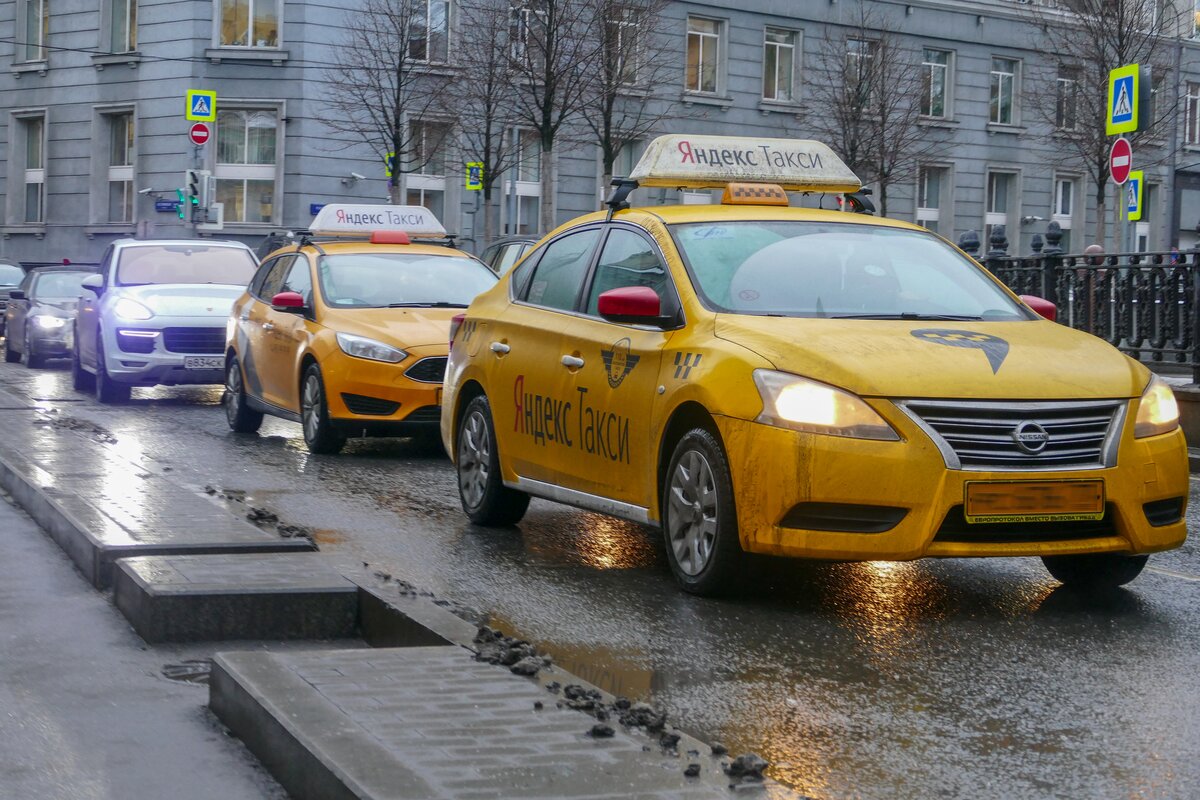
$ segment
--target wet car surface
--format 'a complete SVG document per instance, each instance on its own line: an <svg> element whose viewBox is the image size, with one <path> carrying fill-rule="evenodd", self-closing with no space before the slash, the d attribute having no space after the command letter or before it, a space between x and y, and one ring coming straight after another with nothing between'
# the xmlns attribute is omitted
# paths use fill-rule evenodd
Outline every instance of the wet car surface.
<svg viewBox="0 0 1200 800"><path fill-rule="evenodd" d="M308 455L297 426L269 419L257 437L229 433L215 387L137 389L130 404L105 408L70 389L69 373L3 365L0 376L7 387L65 418L79 419L78 432L201 493L206 486L246 492L244 503L213 497L236 513L260 507L309 530L325 552L357 568L362 563L479 613L496 626L529 639L553 654L561 665L620 694L653 699L685 729L738 752L755 750L772 762L771 775L814 798L975 797L1193 797L1200 782L1200 698L1194 677L1200 669L1200 559L1194 539L1178 550L1152 556L1146 572L1128 588L1090 599L1062 589L1034 562L1017 559L840 564L782 561L759 564L754 582L732 599L710 600L677 592L654 530L536 500L521 526L497 531L471 527L462 519L453 470L443 455L405 440L354 440L338 458Z"/></svg>

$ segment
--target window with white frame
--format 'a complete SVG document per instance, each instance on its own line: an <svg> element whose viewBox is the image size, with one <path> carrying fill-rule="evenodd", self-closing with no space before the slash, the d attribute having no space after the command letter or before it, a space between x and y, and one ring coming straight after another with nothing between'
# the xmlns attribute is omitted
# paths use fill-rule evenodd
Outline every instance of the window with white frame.
<svg viewBox="0 0 1200 800"><path fill-rule="evenodd" d="M517 161L514 181L510 178L506 183L506 203L508 208L505 229L506 234L533 234L538 232L541 188L540 183L541 172L540 167L541 145L539 135L534 131L522 130L517 133Z"/></svg>
<svg viewBox="0 0 1200 800"><path fill-rule="evenodd" d="M112 53L123 53L135 51L137 47L137 22L138 0L111 0L110 39L110 48Z"/></svg>
<svg viewBox="0 0 1200 800"><path fill-rule="evenodd" d="M1072 131L1077 129L1078 115L1078 96L1079 72L1074 69L1061 69L1056 80L1056 104L1055 127L1060 130Z"/></svg>
<svg viewBox="0 0 1200 800"><path fill-rule="evenodd" d="M1016 124L1016 94L1017 78L1019 63L1013 59L993 57L990 75L990 85L989 118L991 123L1006 125Z"/></svg>
<svg viewBox="0 0 1200 800"><path fill-rule="evenodd" d="M45 170L46 128L44 116L31 116L18 119L24 143L24 197L23 222L29 224L41 224L45 222Z"/></svg>
<svg viewBox="0 0 1200 800"><path fill-rule="evenodd" d="M720 90L719 81L719 69L721 54L722 24L719 20L691 16L687 18L687 30L685 82L685 89L689 92L715 94Z"/></svg>
<svg viewBox="0 0 1200 800"><path fill-rule="evenodd" d="M1185 144L1195 146L1200 145L1200 83L1188 82L1187 87L1185 117Z"/></svg>
<svg viewBox="0 0 1200 800"><path fill-rule="evenodd" d="M279 47L280 0L219 0L218 45L224 47Z"/></svg>
<svg viewBox="0 0 1200 800"><path fill-rule="evenodd" d="M933 166L922 166L919 171L916 211L915 217L916 223L934 232L940 232L940 215L948 172L946 168Z"/></svg>
<svg viewBox="0 0 1200 800"><path fill-rule="evenodd" d="M22 19L18 26L18 30L23 30L23 40L18 46L19 58L24 61L41 61L46 59L46 46L48 35L49 15L48 0L18 0Z"/></svg>
<svg viewBox="0 0 1200 800"><path fill-rule="evenodd" d="M615 66L620 83L627 85L636 84L640 67L641 49L641 38L639 30L639 15L636 9L618 6L613 10L608 22L608 44L612 49L613 57L617 59Z"/></svg>
<svg viewBox="0 0 1200 800"><path fill-rule="evenodd" d="M216 127L216 160L214 171L216 182L216 201L224 204L224 218L227 223L271 223L275 217L278 171L278 109L227 109L218 111Z"/></svg>
<svg viewBox="0 0 1200 800"><path fill-rule="evenodd" d="M107 173L108 198L107 207L107 221L117 223L133 222L135 200L133 155L134 151L134 118L131 112L107 115L109 126L109 153Z"/></svg>
<svg viewBox="0 0 1200 800"><path fill-rule="evenodd" d="M419 205L430 209L438 219L444 219L447 169L448 162L447 153L451 144L451 126L445 123L426 121L413 121L410 126L410 163L412 171L406 178L407 204Z"/></svg>
<svg viewBox="0 0 1200 800"><path fill-rule="evenodd" d="M1051 219L1059 225L1062 231L1062 238L1059 245L1064 252L1071 252L1071 231L1073 227L1078 190L1077 183L1075 179L1056 176L1054 183L1053 203L1051 211Z"/></svg>
<svg viewBox="0 0 1200 800"><path fill-rule="evenodd" d="M796 98L794 85L797 60L799 32L795 31L767 26L764 30L763 75L763 100L780 102L794 102Z"/></svg>
<svg viewBox="0 0 1200 800"><path fill-rule="evenodd" d="M531 37L540 36L545 27L547 12L538 0L515 0L510 6L509 39L510 55L515 60L524 60L529 53Z"/></svg>
<svg viewBox="0 0 1200 800"><path fill-rule="evenodd" d="M949 115L948 104L948 88L950 84L950 70L951 52L928 48L923 49L921 112L923 116L934 118L944 118Z"/></svg>
<svg viewBox="0 0 1200 800"><path fill-rule="evenodd" d="M1147 183L1142 190L1142 210L1141 219L1136 222L1134 227L1135 247L1138 252L1146 252L1151 249L1151 232L1153 225L1152 215L1158 200L1158 185Z"/></svg>
<svg viewBox="0 0 1200 800"><path fill-rule="evenodd" d="M449 58L449 38L451 5L450 0L411 0L413 17L410 24L409 45L409 57L414 60L445 64Z"/></svg>
<svg viewBox="0 0 1200 800"><path fill-rule="evenodd" d="M1011 173L1001 172L987 172L987 193L985 211L985 235L983 245L985 253L991 246L991 239L994 229L999 226L1005 226L1006 232L1011 229L1009 223L1012 202L1014 198L1013 185L1016 177Z"/></svg>
<svg viewBox="0 0 1200 800"><path fill-rule="evenodd" d="M849 98L861 105L869 104L878 98L876 94L883 88L880 84L876 61L879 44L876 40L851 38L846 40L846 54L844 84L847 91L851 93Z"/></svg>

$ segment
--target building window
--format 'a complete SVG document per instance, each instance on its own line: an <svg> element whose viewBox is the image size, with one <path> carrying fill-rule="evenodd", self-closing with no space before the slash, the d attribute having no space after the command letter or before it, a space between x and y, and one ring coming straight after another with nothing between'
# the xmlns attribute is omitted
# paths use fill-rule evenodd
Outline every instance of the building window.
<svg viewBox="0 0 1200 800"><path fill-rule="evenodd" d="M228 222L260 223L273 221L275 214L275 199L277 186L278 112L273 109L231 109L218 111L216 134L216 201L224 204L224 219Z"/></svg>
<svg viewBox="0 0 1200 800"><path fill-rule="evenodd" d="M540 161L541 145L539 135L534 131L520 131L518 145L517 181L534 182L540 181Z"/></svg>
<svg viewBox="0 0 1200 800"><path fill-rule="evenodd" d="M48 6L49 0L19 0L24 17L24 42L18 46L23 61L39 61L47 59L45 48L48 36L49 15ZM23 26L18 25L18 31Z"/></svg>
<svg viewBox="0 0 1200 800"><path fill-rule="evenodd" d="M108 222L123 223L132 222L135 197L133 183L134 122L132 113L109 115L109 161L107 178L108 188L108 207L107 218Z"/></svg>
<svg viewBox="0 0 1200 800"><path fill-rule="evenodd" d="M1013 193L1012 188L1014 177L1011 173L989 172L987 176L987 191L985 221L985 240L983 244L985 252L991 248L991 238L993 230L999 226L1005 226L1008 231L1010 211Z"/></svg>
<svg viewBox="0 0 1200 800"><path fill-rule="evenodd" d="M137 0L112 0L111 11L111 41L110 45L112 53L123 53L135 51L137 47Z"/></svg>
<svg viewBox="0 0 1200 800"><path fill-rule="evenodd" d="M620 83L627 85L636 84L640 65L641 47L638 12L633 9L617 7L608 21L608 29L609 45L618 61L615 65Z"/></svg>
<svg viewBox="0 0 1200 800"><path fill-rule="evenodd" d="M1062 70L1059 74L1056 85L1057 90L1055 127L1061 130L1075 130L1077 126L1078 88L1078 73L1073 70Z"/></svg>
<svg viewBox="0 0 1200 800"><path fill-rule="evenodd" d="M447 164L447 151L451 143L449 124L424 121L416 121L411 124L410 152L412 173L407 177L406 184L407 204L428 207L439 220L444 218Z"/></svg>
<svg viewBox="0 0 1200 800"><path fill-rule="evenodd" d="M921 114L928 117L943 118L948 117L947 102L947 88L949 84L950 52L926 48L923 52Z"/></svg>
<svg viewBox="0 0 1200 800"><path fill-rule="evenodd" d="M1189 145L1200 145L1200 83L1188 83L1186 100L1185 143Z"/></svg>
<svg viewBox="0 0 1200 800"><path fill-rule="evenodd" d="M540 184L540 161L541 149L540 138L535 131L519 131L517 140L518 146L516 176L516 181L508 180L506 184L506 200L507 206L505 228L507 234L533 234L538 231L539 223L541 189Z"/></svg>
<svg viewBox="0 0 1200 800"><path fill-rule="evenodd" d="M219 45L231 47L277 47L279 43L279 10L280 0L220 0Z"/></svg>
<svg viewBox="0 0 1200 800"><path fill-rule="evenodd" d="M25 185L23 222L33 224L45 223L45 148L46 142L45 117L24 117L20 122L25 143L24 180Z"/></svg>
<svg viewBox="0 0 1200 800"><path fill-rule="evenodd" d="M1054 184L1054 192L1051 219L1059 224L1062 231L1062 238L1059 245L1064 252L1071 252L1071 230L1073 226L1077 189L1075 180L1064 178L1056 178Z"/></svg>
<svg viewBox="0 0 1200 800"><path fill-rule="evenodd" d="M990 122L997 124L1010 125L1015 124L1015 96L1018 61L1004 58L993 58L990 76Z"/></svg>
<svg viewBox="0 0 1200 800"><path fill-rule="evenodd" d="M795 101L794 83L798 35L796 31L767 27L764 32L763 77L763 100L782 102L791 102Z"/></svg>
<svg viewBox="0 0 1200 800"><path fill-rule="evenodd" d="M687 20L688 27L687 38L687 56L685 76L685 89L690 92L715 94L719 91L718 79L722 23L716 20L689 16Z"/></svg>
<svg viewBox="0 0 1200 800"><path fill-rule="evenodd" d="M536 0L521 0L510 6L509 38L511 58L519 62L528 56L531 32L535 29L545 29L546 11L539 4L535 5Z"/></svg>
<svg viewBox="0 0 1200 800"><path fill-rule="evenodd" d="M413 17L410 28L409 47L409 57L415 60L443 63L449 60L450 0L413 0Z"/></svg>
<svg viewBox="0 0 1200 800"><path fill-rule="evenodd" d="M916 223L934 232L939 232L941 203L946 181L947 170L945 168L924 166L919 169L918 182L918 192L916 214Z"/></svg>
<svg viewBox="0 0 1200 800"><path fill-rule="evenodd" d="M881 89L875 70L878 42L873 40L855 39L851 38L846 41L846 55L844 85L848 92L852 92L851 99L860 106L873 104L878 98L874 94Z"/></svg>

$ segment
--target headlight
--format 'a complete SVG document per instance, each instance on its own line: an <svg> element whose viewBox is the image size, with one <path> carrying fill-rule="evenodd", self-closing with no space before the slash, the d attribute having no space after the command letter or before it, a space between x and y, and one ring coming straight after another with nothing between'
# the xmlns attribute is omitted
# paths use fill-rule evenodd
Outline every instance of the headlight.
<svg viewBox="0 0 1200 800"><path fill-rule="evenodd" d="M753 377L762 397L764 409L756 421L799 431L854 438L898 441L900 437L883 418L860 398L850 393L825 384L783 372L760 369L754 371Z"/></svg>
<svg viewBox="0 0 1200 800"><path fill-rule="evenodd" d="M34 315L33 320L34 324L41 328L50 330L63 328L67 323L66 319L49 315Z"/></svg>
<svg viewBox="0 0 1200 800"><path fill-rule="evenodd" d="M120 298L113 304L113 313L120 318L131 320L147 320L153 317L153 312L148 308L142 304L127 298Z"/></svg>
<svg viewBox="0 0 1200 800"><path fill-rule="evenodd" d="M1177 429L1179 422L1179 414L1177 402L1169 385L1155 374L1151 380L1140 401L1134 428L1134 437L1141 438L1167 433Z"/></svg>
<svg viewBox="0 0 1200 800"><path fill-rule="evenodd" d="M354 357L391 363L398 363L406 358L409 354L402 350L372 339L345 333L336 333L336 339L343 352Z"/></svg>

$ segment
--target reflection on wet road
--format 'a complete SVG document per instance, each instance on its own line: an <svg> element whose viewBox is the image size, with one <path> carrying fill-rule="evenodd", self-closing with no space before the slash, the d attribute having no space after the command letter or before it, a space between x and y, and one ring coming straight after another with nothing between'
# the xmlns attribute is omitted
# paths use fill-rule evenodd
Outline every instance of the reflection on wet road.
<svg viewBox="0 0 1200 800"><path fill-rule="evenodd" d="M226 429L216 388L138 390L129 406L104 408L71 392L66 373L3 365L0 380L40 405L97 425L117 438L105 447L200 492L205 485L247 492L246 503L271 510L284 522L314 529L322 549L358 569L363 562L483 613L497 626L535 642L568 668L618 693L655 699L691 732L739 751L756 750L773 762L772 775L815 798L984 797L988 798L1195 797L1200 783L1200 614L1200 563L1195 544L1157 557L1129 590L1089 601L1059 589L1036 561L1015 559L845 564L764 561L738 597L712 601L683 595L674 587L654 530L537 501L520 527L489 531L464 523L449 462L406 441L353 441L341 457L307 455L297 425L269 420L259 436L235 436Z"/></svg>

